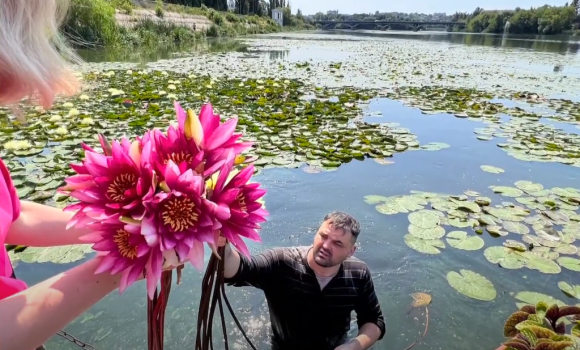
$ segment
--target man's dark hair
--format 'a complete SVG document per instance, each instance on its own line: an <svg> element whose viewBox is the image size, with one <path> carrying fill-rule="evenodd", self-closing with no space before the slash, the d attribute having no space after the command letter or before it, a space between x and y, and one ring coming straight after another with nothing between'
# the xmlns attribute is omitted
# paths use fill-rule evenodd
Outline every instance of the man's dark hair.
<svg viewBox="0 0 580 350"><path fill-rule="evenodd" d="M335 211L327 214L324 218L323 222L328 221L331 226L335 229L342 229L345 233L350 232L353 237L353 240L355 243L360 233L360 224L355 218L348 214L343 212Z"/></svg>

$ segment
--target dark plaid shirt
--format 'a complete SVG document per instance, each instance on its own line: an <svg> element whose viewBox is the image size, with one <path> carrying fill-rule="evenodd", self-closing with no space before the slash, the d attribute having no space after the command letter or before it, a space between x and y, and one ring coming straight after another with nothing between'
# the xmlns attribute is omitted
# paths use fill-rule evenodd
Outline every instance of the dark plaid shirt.
<svg viewBox="0 0 580 350"><path fill-rule="evenodd" d="M360 260L352 257L343 262L337 274L322 290L313 271L307 263L307 254L310 247L290 247L270 249L249 259L241 255L241 263L237 274L224 282L238 287L245 286L252 286L263 290L268 304L272 328L272 348L284 350L331 350L347 341L347 333L350 329L351 311L356 311L359 329L364 323L372 323L378 326L381 331L380 339L384 336L385 330L384 318L375 292L371 274L366 264Z"/></svg>

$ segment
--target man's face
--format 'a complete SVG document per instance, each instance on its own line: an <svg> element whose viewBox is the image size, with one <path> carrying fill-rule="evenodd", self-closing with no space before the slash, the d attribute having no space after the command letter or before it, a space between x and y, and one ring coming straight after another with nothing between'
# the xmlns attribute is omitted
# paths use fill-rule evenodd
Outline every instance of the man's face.
<svg viewBox="0 0 580 350"><path fill-rule="evenodd" d="M335 229L325 221L320 227L314 238L313 253L314 261L319 265L323 267L330 267L335 266L341 263L346 259L354 254L356 247L353 241L352 233L348 232L345 232L341 229Z"/></svg>

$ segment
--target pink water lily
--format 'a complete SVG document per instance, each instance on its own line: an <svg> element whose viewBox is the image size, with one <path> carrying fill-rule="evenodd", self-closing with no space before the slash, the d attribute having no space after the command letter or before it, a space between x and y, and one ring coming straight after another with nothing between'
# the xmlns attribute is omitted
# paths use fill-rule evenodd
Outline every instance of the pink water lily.
<svg viewBox="0 0 580 350"><path fill-rule="evenodd" d="M268 212L264 209L262 204L258 200L265 195L266 191L260 188L260 183L248 183L254 171L254 165L249 165L235 175L228 182L228 177L232 169L232 163L228 162L221 170L209 199L214 202L219 207L225 206L229 208L230 215L226 220L217 218L221 225L221 234L230 241L241 252L247 256L250 255L248 248L240 236L248 238L259 243L261 239L257 231L261 228L259 224L266 221L265 217L268 216Z"/></svg>
<svg viewBox="0 0 580 350"><path fill-rule="evenodd" d="M177 101L174 105L179 128L169 127L166 135L160 132L155 132L155 154L151 158L157 160L156 169L163 171L163 166L159 162L166 164L169 158L179 165L183 162L187 163L189 167L206 178L210 176L222 167L230 153L239 154L251 147L252 142L238 142L242 134L234 133L237 123L237 119L233 118L222 124L219 115L214 115L211 104L202 105L200 115L196 116L192 110L185 111Z"/></svg>
<svg viewBox="0 0 580 350"><path fill-rule="evenodd" d="M151 299L162 273L162 253L158 246L150 246L141 232L141 226L126 224L112 218L103 223L94 223L88 226L95 231L80 238L83 242L94 243L92 247L103 258L95 272L96 274L108 272L112 275L121 273L121 278L119 290L122 293L146 272L148 292Z"/></svg>
<svg viewBox="0 0 580 350"><path fill-rule="evenodd" d="M121 142L115 141L110 144L101 136L104 155L85 145L85 159L81 165L71 166L78 174L65 179L66 185L60 188L59 191L79 200L79 203L68 206L65 210L77 212L67 226L84 226L91 222L100 220L117 214L130 217L136 220L142 219L145 213L144 200L153 196L156 185L156 179L152 168L142 157L142 150L138 141L130 142L123 138Z"/></svg>
<svg viewBox="0 0 580 350"><path fill-rule="evenodd" d="M201 149L210 153L219 149L231 149L235 154L239 154L246 150L252 146L252 142L238 142L242 135L241 133L235 133L238 119L234 118L230 119L223 123L221 123L220 115L214 114L212 105L209 103L202 106L199 116L199 120L203 131L201 139L197 140ZM183 122L185 125L185 120L183 115L181 115L181 119L177 118L180 124Z"/></svg>
<svg viewBox="0 0 580 350"><path fill-rule="evenodd" d="M148 213L143 220L141 232L151 247L159 244L162 251L174 249L180 261L189 260L195 267L200 266L199 259L203 262L203 246L199 249L197 242L214 243L213 230L220 227L219 222L215 221L214 217L224 219L229 217L229 211L227 207L215 205L203 197L205 193L205 183L202 176L196 174L183 163L179 166L170 160L165 168L164 181L159 184L162 190L144 203Z"/></svg>

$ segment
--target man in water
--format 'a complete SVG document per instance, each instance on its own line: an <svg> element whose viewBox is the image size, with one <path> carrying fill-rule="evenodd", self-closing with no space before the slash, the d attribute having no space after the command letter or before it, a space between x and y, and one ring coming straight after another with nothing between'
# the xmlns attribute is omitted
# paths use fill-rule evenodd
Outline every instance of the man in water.
<svg viewBox="0 0 580 350"><path fill-rule="evenodd" d="M272 350L366 350L385 335L385 321L374 288L372 277L366 263L352 256L356 249L355 243L360 232L360 223L350 215L340 212L332 212L325 217L315 236L312 246L274 248L249 258L240 254L226 243L224 237L220 238L219 246L225 245L225 282L238 287L251 286L263 290L268 303L272 329ZM357 315L358 335L350 341L346 337L350 327L351 315L353 309Z"/></svg>

